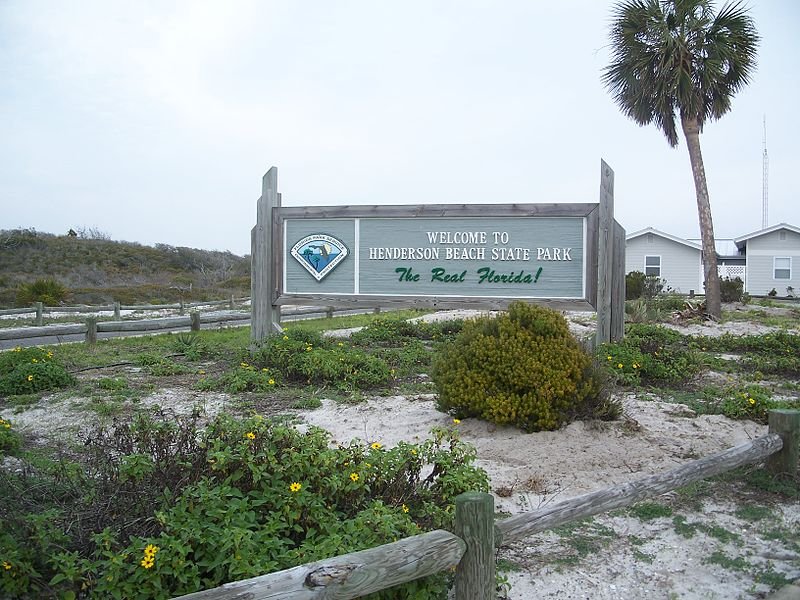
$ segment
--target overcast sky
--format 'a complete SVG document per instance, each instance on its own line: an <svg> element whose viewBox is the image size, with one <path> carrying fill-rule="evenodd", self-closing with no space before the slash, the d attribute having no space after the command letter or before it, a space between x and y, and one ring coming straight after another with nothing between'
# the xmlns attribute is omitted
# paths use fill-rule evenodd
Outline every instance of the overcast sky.
<svg viewBox="0 0 800 600"><path fill-rule="evenodd" d="M0 229L24 227L63 235L69 228L94 227L118 240L248 253L262 174L275 165L284 206L369 204L597 202L601 157L615 170L616 218L629 233L650 226L681 237L699 237L695 195L685 143L672 150L656 127L640 127L623 117L600 81L607 62L611 0L406 1L116 1L0 0ZM750 0L751 14L762 37L758 69L750 86L735 98L731 113L706 127L701 138L717 238L737 237L762 228L762 121L766 115L769 164L769 226L785 221L800 227L800 122L797 105L800 94L800 4L795 0Z"/></svg>

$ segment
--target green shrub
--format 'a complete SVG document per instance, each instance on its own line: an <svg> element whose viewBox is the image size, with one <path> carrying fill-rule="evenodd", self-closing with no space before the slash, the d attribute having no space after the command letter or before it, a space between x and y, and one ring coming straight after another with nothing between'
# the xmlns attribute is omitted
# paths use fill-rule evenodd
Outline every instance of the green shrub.
<svg viewBox="0 0 800 600"><path fill-rule="evenodd" d="M10 351L0 353L0 395L20 395L67 387L74 383L74 379L55 356L52 351L37 347L23 348L17 347Z"/></svg>
<svg viewBox="0 0 800 600"><path fill-rule="evenodd" d="M245 420L222 416L202 428L196 414L191 417L139 417L135 422L89 436L79 467L62 463L32 476L0 473L0 490L6 499L0 506L0 555L8 567L0 571L0 595L27 597L168 598L374 546L433 529L452 529L455 496L466 491L488 491L488 477L474 465L475 449L460 442L452 430L434 430L432 438L421 444L402 443L388 450L379 441L331 446L328 433L312 427L307 433L255 416ZM439 574L379 593L369 598L434 600L446 596L447 576Z"/></svg>
<svg viewBox="0 0 800 600"><path fill-rule="evenodd" d="M12 423L8 420L0 417L0 458L4 455L15 455L20 446L21 441L19 433L13 429Z"/></svg>
<svg viewBox="0 0 800 600"><path fill-rule="evenodd" d="M668 328L657 325L641 324L633 324L628 326L625 338L621 341L602 345L597 351L598 362L605 365L608 373L620 384L627 385L685 382L700 371L703 364L693 347L683 335Z"/></svg>
<svg viewBox="0 0 800 600"><path fill-rule="evenodd" d="M382 345L396 345L404 340L417 338L421 326L411 321L390 316L385 318L379 318L374 320L361 330L352 333L350 337L351 343L355 345L367 346ZM424 322L421 327L424 328Z"/></svg>
<svg viewBox="0 0 800 600"><path fill-rule="evenodd" d="M635 300L641 298L644 290L645 277L646 277L644 273L639 271L633 271L626 274L625 279L625 296L626 300Z"/></svg>
<svg viewBox="0 0 800 600"><path fill-rule="evenodd" d="M500 424L513 424L528 431L553 430L561 426L573 411L600 394L599 383L591 375L591 359L571 334L563 316L552 310L516 301L509 306L508 312L493 319L486 317L467 322L454 342L445 346L434 359L432 378L439 392L439 408L461 417L478 417Z"/></svg>
<svg viewBox="0 0 800 600"><path fill-rule="evenodd" d="M385 361L362 350L353 348L347 343L323 338L318 332L312 332L298 328L286 331L281 335L274 335L264 339L253 352L249 363L259 370L264 369L277 374L286 382L326 384L342 389L360 389L372 387L386 383L391 379L391 369Z"/></svg>
<svg viewBox="0 0 800 600"><path fill-rule="evenodd" d="M40 279L31 283L21 285L17 293L16 300L16 304L21 307L28 306L35 302L41 302L45 305L50 306L57 306L65 301L68 296L68 292L67 288L53 279Z"/></svg>
<svg viewBox="0 0 800 600"><path fill-rule="evenodd" d="M743 292L743 281L738 277L733 279L727 278L720 280L720 286L721 302L739 302L742 300Z"/></svg>

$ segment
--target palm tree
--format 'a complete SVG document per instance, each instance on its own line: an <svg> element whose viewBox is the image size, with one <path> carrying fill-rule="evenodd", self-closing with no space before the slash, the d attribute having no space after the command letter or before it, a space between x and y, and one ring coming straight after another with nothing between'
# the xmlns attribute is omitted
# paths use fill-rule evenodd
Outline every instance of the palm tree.
<svg viewBox="0 0 800 600"><path fill-rule="evenodd" d="M624 114L641 125L655 124L665 135L671 146L677 146L676 113L679 118L688 149L694 180L702 241L707 314L715 319L721 316L720 293L711 209L699 139L705 121L717 119L730 110L733 95L748 83L755 68L759 37L753 22L740 2L726 3L715 16L711 0L626 0L614 6L611 30L612 62L603 72L603 81Z"/></svg>

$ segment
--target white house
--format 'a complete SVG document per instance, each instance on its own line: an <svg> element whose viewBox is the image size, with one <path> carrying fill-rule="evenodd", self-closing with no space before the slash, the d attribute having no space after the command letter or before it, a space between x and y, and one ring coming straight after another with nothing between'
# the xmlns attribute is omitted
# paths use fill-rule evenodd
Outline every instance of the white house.
<svg viewBox="0 0 800 600"><path fill-rule="evenodd" d="M625 272L639 271L647 275L653 275L665 280L668 287L679 294L703 293L702 254L702 246L652 228L651 227L626 235Z"/></svg>
<svg viewBox="0 0 800 600"><path fill-rule="evenodd" d="M767 295L774 289L778 296L787 296L790 287L796 294L800 293L800 228L784 223L783 223L736 238L734 242L739 250L746 258L745 290L754 295Z"/></svg>
<svg viewBox="0 0 800 600"><path fill-rule="evenodd" d="M767 295L774 289L779 297L800 293L800 228L785 223L781 223L737 238L731 241L723 240L715 241L720 278L739 276L744 282L744 291L757 296ZM639 270L647 275L655 275L666 281L666 285L679 294L704 293L702 261L702 247L698 241L679 238L652 228L649 228L626 235L626 273Z"/></svg>

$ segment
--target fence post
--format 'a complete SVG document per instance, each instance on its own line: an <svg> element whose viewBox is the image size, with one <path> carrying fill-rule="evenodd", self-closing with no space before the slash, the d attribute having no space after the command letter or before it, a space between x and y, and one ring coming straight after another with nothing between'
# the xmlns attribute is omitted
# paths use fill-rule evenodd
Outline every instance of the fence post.
<svg viewBox="0 0 800 600"><path fill-rule="evenodd" d="M455 497L455 534L466 542L466 550L456 569L455 580L455 600L493 600L496 596L495 565L495 545L494 500L489 493L467 492Z"/></svg>
<svg viewBox="0 0 800 600"><path fill-rule="evenodd" d="M231 294L229 303L229 307L232 311L234 308L234 296L235 295Z"/></svg>
<svg viewBox="0 0 800 600"><path fill-rule="evenodd" d="M97 338L97 316L87 317L86 322L87 329L86 336L86 340L85 340L88 345L92 345L96 344Z"/></svg>
<svg viewBox="0 0 800 600"><path fill-rule="evenodd" d="M114 309L114 319L116 320L120 320L121 316L121 303L117 301L113 303Z"/></svg>
<svg viewBox="0 0 800 600"><path fill-rule="evenodd" d="M200 311L190 311L191 327L191 331L195 332L200 331Z"/></svg>
<svg viewBox="0 0 800 600"><path fill-rule="evenodd" d="M769 411L768 421L769 425L769 432L778 434L784 443L782 449L768 457L766 463L767 470L774 475L787 474L792 475L796 473L800 456L800 410L774 409Z"/></svg>
<svg viewBox="0 0 800 600"><path fill-rule="evenodd" d="M331 306L327 307L326 316L328 319L333 318L334 311L334 307L329 307Z"/></svg>
<svg viewBox="0 0 800 600"><path fill-rule="evenodd" d="M36 315L35 317L36 321L35 322L36 326L43 326L43 302L35 302Z"/></svg>
<svg viewBox="0 0 800 600"><path fill-rule="evenodd" d="M181 316L185 314L184 300L181 297L179 304L179 315L181 315Z"/></svg>
<svg viewBox="0 0 800 600"><path fill-rule="evenodd" d="M380 314L381 310L381 307L376 307L373 309L373 313L376 314Z"/></svg>

